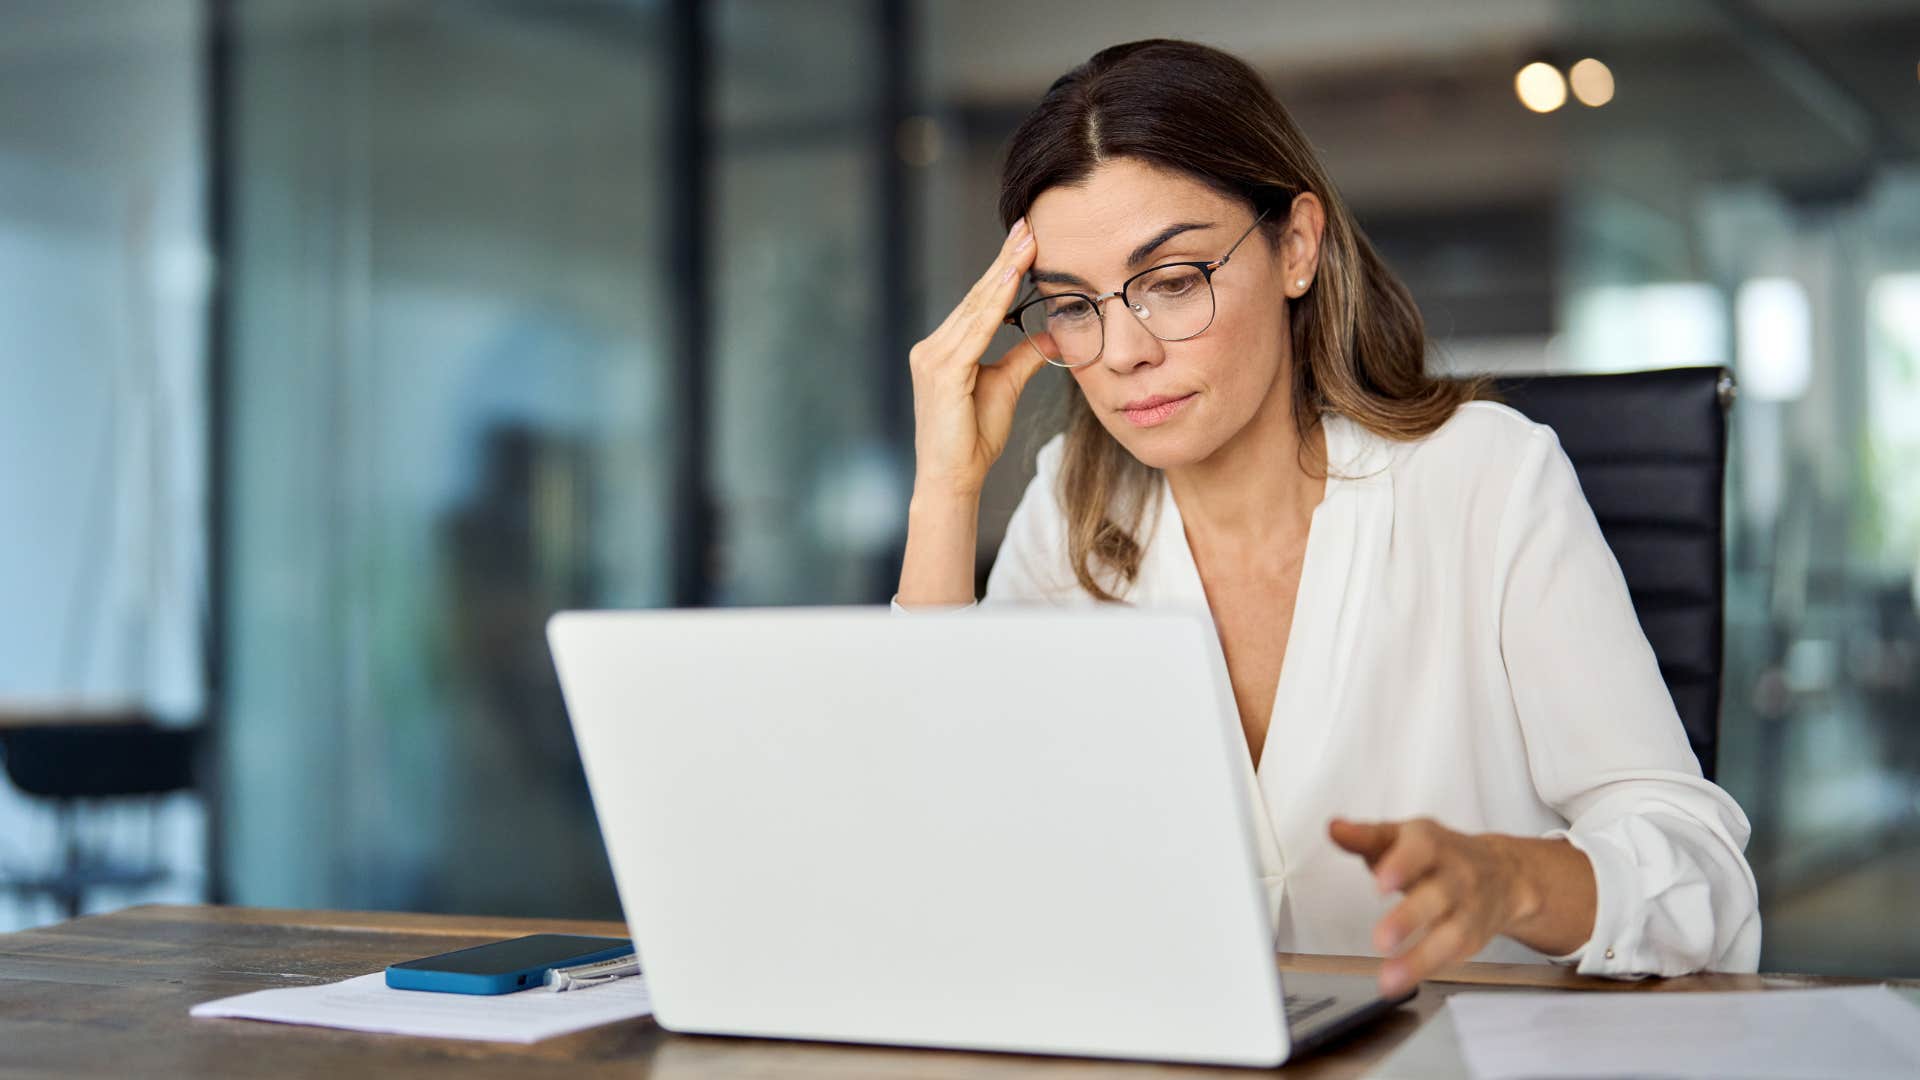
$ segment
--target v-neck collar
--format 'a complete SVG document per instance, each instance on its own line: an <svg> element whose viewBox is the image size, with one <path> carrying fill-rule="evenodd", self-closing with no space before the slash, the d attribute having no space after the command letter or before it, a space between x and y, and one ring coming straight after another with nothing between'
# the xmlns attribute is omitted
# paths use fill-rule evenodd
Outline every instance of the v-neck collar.
<svg viewBox="0 0 1920 1080"><path fill-rule="evenodd" d="M1312 512L1286 648L1256 769L1250 752L1243 748L1250 770L1262 780L1283 767L1272 753L1279 746L1287 762L1312 761L1327 730L1323 717L1302 715L1304 705L1326 706L1335 687L1323 684L1343 670L1337 662L1355 627L1342 613L1355 611L1350 578L1365 505L1377 496L1386 476L1387 455L1377 439L1337 412L1322 415L1329 467L1323 497ZM1147 556L1153 572L1138 600L1145 606L1191 609L1212 618L1205 592L1170 484L1161 476L1157 515ZM1217 632L1213 640L1218 676L1230 687Z"/></svg>

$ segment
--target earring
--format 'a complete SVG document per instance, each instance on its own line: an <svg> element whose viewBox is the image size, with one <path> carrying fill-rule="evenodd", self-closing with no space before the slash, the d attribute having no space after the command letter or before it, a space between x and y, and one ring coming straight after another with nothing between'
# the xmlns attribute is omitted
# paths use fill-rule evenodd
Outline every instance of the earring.
<svg viewBox="0 0 1920 1080"><path fill-rule="evenodd" d="M1304 278L1296 279L1296 288L1305 289L1308 285L1308 280Z"/></svg>

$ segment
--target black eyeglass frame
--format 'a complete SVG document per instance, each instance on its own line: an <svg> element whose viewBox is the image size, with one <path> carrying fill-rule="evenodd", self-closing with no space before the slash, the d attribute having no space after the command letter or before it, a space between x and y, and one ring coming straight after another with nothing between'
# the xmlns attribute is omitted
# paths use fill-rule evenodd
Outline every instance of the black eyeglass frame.
<svg viewBox="0 0 1920 1080"><path fill-rule="evenodd" d="M1078 292L1066 292L1033 296L1015 306L1004 319L1004 323L1020 331L1024 340L1050 365L1070 369L1087 366L1098 361L1103 354L1106 341L1104 303L1113 298L1125 299L1127 291L1141 278L1176 267L1193 267L1202 273L1209 289L1209 298L1213 308L1206 323L1193 333L1172 338L1153 335L1161 341L1184 341L1193 339L1206 331L1217 317L1217 294L1213 293L1211 280L1214 273L1228 264L1235 251L1269 214L1271 208L1261 211L1247 229L1220 258L1210 261L1170 262L1153 266L1129 277L1118 290L1096 296ZM1087 301L1100 321L1102 340L1101 347L1092 358L1080 363L1069 363L1046 356L1021 325L1021 317L1027 309L1046 302L1059 300L1065 298L1079 298ZM1143 320L1142 325L1154 332Z"/></svg>

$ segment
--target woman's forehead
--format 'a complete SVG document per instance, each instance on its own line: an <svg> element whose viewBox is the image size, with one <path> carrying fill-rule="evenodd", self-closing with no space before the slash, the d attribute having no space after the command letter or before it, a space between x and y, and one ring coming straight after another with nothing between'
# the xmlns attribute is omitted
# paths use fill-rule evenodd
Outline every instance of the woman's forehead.
<svg viewBox="0 0 1920 1080"><path fill-rule="evenodd" d="M1211 237L1213 230L1233 224L1233 203L1199 181L1177 172L1123 159L1105 163L1080 184L1050 188L1035 200L1026 216L1036 239L1036 268L1076 273L1124 269L1129 256L1143 244L1177 225L1204 226L1180 232L1185 239Z"/></svg>
<svg viewBox="0 0 1920 1080"><path fill-rule="evenodd" d="M1197 212L1220 216L1232 202L1198 180L1179 172L1129 159L1118 159L1101 164L1081 183L1053 187L1040 194L1029 209L1028 218L1037 234L1043 223L1070 230L1106 230L1119 220L1154 220L1171 215L1191 216Z"/></svg>

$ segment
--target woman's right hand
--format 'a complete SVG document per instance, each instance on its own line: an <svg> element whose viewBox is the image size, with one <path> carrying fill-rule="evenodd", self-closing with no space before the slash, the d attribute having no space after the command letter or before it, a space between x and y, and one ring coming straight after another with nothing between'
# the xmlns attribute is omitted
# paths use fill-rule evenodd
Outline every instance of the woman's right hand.
<svg viewBox="0 0 1920 1080"><path fill-rule="evenodd" d="M1035 244L1025 217L1014 224L997 257L943 323L909 351L915 414L916 495L978 497L988 472L1009 441L1015 406L1024 386L1046 362L1023 339L990 366L978 363L1017 294L1021 277L1032 264Z"/></svg>

